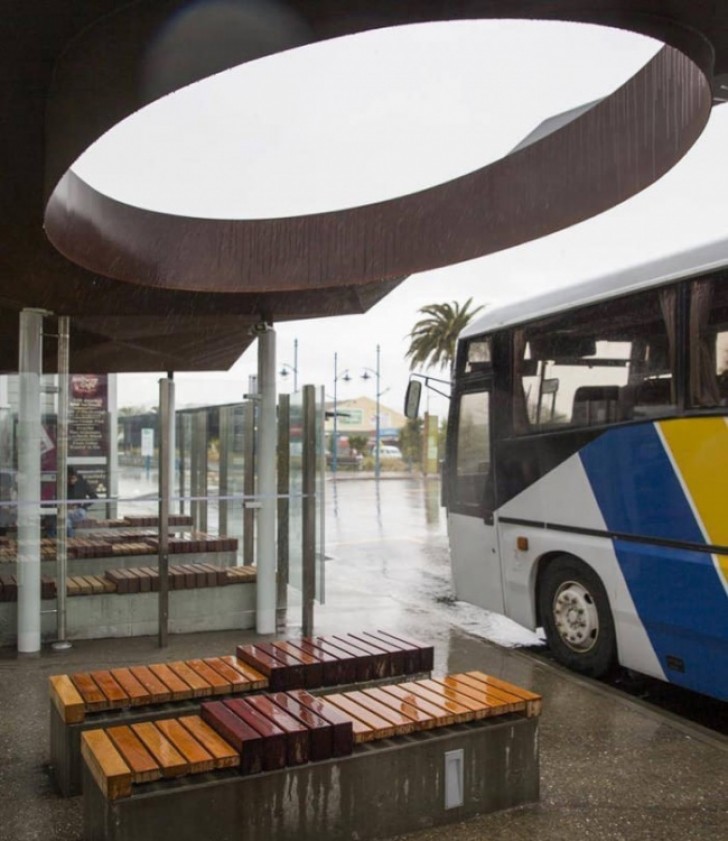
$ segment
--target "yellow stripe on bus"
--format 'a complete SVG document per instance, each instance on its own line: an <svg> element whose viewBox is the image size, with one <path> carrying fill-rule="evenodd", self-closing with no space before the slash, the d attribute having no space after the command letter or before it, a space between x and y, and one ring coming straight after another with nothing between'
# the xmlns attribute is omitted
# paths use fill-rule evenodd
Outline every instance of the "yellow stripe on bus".
<svg viewBox="0 0 728 841"><path fill-rule="evenodd" d="M714 545L728 546L728 517L726 513L726 501L728 497L728 418L712 417L664 421L659 423L660 430L683 480L683 484L690 496L696 513L702 524L708 542ZM728 584L728 556L716 555L717 560L724 578Z"/></svg>

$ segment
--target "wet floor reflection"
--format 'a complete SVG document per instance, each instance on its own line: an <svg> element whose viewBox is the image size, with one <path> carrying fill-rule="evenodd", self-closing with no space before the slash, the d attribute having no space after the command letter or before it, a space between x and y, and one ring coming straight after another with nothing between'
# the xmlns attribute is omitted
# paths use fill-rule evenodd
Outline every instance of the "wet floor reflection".
<svg viewBox="0 0 728 841"><path fill-rule="evenodd" d="M340 621L342 613L349 614L352 624L363 627L407 627L412 634L445 641L453 627L506 645L537 644L537 637L509 620L478 608L455 600L452 587L445 514L440 505L440 481L403 478L380 481L353 479L336 482L335 499L333 490L327 494L327 554L332 560L326 565L327 606L316 613L322 621Z"/></svg>

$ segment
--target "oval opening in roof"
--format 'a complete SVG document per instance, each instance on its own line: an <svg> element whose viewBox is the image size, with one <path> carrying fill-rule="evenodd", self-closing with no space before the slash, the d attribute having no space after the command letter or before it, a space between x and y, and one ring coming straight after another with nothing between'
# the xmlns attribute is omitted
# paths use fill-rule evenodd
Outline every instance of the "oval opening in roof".
<svg viewBox="0 0 728 841"><path fill-rule="evenodd" d="M588 25L527 21L462 21L382 29L311 45L259 59L191 85L149 105L111 129L77 160L72 170L94 189L124 204L173 215L213 219L260 219L296 216L355 207L409 194L472 172L505 155L549 118L607 95L636 73L659 49L659 42L633 33Z"/></svg>

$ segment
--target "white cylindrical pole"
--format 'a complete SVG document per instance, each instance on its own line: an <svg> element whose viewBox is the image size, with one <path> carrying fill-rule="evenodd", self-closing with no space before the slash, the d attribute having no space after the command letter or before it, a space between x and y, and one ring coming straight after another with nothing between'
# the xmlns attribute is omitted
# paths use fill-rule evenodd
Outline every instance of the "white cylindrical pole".
<svg viewBox="0 0 728 841"><path fill-rule="evenodd" d="M258 491L260 499L258 518L256 596L256 631L261 634L273 634L276 629L276 515L277 504L276 457L277 433L276 400L276 354L275 331L267 324L258 337L258 392L260 396L258 431Z"/></svg>
<svg viewBox="0 0 728 841"><path fill-rule="evenodd" d="M42 367L42 341L43 311L27 309L20 312L19 331L19 381L20 392L18 434L18 582L17 643L18 652L27 654L38 653L41 647L40 536L41 432L40 382Z"/></svg>

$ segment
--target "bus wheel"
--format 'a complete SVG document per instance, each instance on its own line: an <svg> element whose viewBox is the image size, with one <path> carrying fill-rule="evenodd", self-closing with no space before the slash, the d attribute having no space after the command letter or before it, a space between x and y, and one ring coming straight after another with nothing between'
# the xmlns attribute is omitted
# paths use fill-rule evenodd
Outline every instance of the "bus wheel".
<svg viewBox="0 0 728 841"><path fill-rule="evenodd" d="M538 595L539 611L550 649L556 659L570 669L592 677L602 676L614 665L616 658L616 640L613 620L606 592L600 579L588 566L573 556L561 555L552 561L541 576Z"/></svg>

